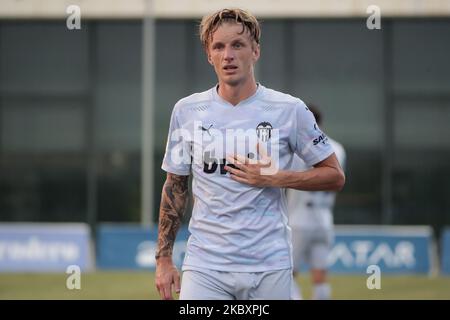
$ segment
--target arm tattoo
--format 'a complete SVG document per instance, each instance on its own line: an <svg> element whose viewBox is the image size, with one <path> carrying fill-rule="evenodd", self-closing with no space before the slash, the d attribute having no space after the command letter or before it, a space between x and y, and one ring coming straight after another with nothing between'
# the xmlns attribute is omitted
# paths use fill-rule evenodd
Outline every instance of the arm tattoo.
<svg viewBox="0 0 450 320"><path fill-rule="evenodd" d="M182 176L169 173L168 172L166 181L163 187L160 208L159 219L158 242L158 246L156 254L156 258L163 256L171 256L176 236L180 226L182 217L186 208L188 197L188 180L189 176Z"/></svg>

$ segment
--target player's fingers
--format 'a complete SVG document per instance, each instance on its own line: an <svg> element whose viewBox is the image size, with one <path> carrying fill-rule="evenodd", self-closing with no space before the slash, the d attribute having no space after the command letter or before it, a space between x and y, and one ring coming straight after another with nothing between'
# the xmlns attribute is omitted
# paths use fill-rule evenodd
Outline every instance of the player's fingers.
<svg viewBox="0 0 450 320"><path fill-rule="evenodd" d="M271 158L269 157L264 157L260 159L259 164L264 167L269 167L271 164Z"/></svg>
<svg viewBox="0 0 450 320"><path fill-rule="evenodd" d="M260 156L259 164L265 166L270 166L271 160L271 159L268 155L266 150L265 147L258 142L257 145L257 151Z"/></svg>
<svg viewBox="0 0 450 320"><path fill-rule="evenodd" d="M157 288L160 295L161 299L165 300L169 300L172 299L171 288L171 281L160 280L157 284Z"/></svg>
<svg viewBox="0 0 450 320"><path fill-rule="evenodd" d="M229 176L234 180L240 182L240 183L249 184L248 180L244 178L234 175Z"/></svg>
<svg viewBox="0 0 450 320"><path fill-rule="evenodd" d="M244 166L248 163L246 160L246 158L240 155L228 155L226 158L228 162L236 166L236 167L240 166Z"/></svg>
<svg viewBox="0 0 450 320"><path fill-rule="evenodd" d="M177 294L180 293L181 288L180 281L180 277L178 273L174 276L174 281L175 291Z"/></svg>
<svg viewBox="0 0 450 320"><path fill-rule="evenodd" d="M162 288L163 295L163 299L166 300L171 300L173 299L171 291L171 285L167 285Z"/></svg>
<svg viewBox="0 0 450 320"><path fill-rule="evenodd" d="M163 290L164 286L163 283L159 280L157 280L156 283L156 287L158 292L161 299L164 299L165 298L164 293L164 288Z"/></svg>
<svg viewBox="0 0 450 320"><path fill-rule="evenodd" d="M234 168L230 166L225 166L224 169L229 172L232 174L230 175L245 177L246 175L246 173L244 171Z"/></svg>
<svg viewBox="0 0 450 320"><path fill-rule="evenodd" d="M235 159L235 155L231 154L227 154L226 157L226 159L229 163L234 164L238 162L238 161L239 160Z"/></svg>
<svg viewBox="0 0 450 320"><path fill-rule="evenodd" d="M237 154L234 156L238 163L239 164L248 164L250 159L246 157L239 155L241 154Z"/></svg>
<svg viewBox="0 0 450 320"><path fill-rule="evenodd" d="M156 285L157 291L161 299L163 298L163 297L162 293L158 284Z"/></svg>
<svg viewBox="0 0 450 320"><path fill-rule="evenodd" d="M230 155L228 158L227 156L227 161L233 165L234 166L243 171L247 171L247 167L238 160L233 158Z"/></svg>
<svg viewBox="0 0 450 320"><path fill-rule="evenodd" d="M268 156L267 150L264 144L261 144L261 142L257 142L257 151L259 155L264 156Z"/></svg>
<svg viewBox="0 0 450 320"><path fill-rule="evenodd" d="M268 155L266 150L265 147L258 142L256 147L257 149L257 153L262 157L267 157Z"/></svg>

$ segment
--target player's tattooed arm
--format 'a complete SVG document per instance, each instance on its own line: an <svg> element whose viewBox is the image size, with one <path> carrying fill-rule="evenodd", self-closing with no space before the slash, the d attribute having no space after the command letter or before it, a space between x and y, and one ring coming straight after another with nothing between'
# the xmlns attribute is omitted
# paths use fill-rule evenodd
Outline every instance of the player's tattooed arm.
<svg viewBox="0 0 450 320"><path fill-rule="evenodd" d="M163 257L171 257L176 236L180 226L182 218L188 202L188 182L189 176L183 176L170 173L167 173L167 177L163 187L160 208L159 217L158 246L156 254L156 258Z"/></svg>

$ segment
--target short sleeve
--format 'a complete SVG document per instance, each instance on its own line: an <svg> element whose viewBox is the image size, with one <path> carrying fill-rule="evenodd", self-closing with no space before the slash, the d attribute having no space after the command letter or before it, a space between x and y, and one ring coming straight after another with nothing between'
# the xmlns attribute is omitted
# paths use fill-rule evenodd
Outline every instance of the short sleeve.
<svg viewBox="0 0 450 320"><path fill-rule="evenodd" d="M331 155L334 151L328 140L327 136L320 129L312 113L302 101L295 105L296 123L297 123L296 130L294 134L294 139L295 143L294 152L304 161L306 165L310 167L325 159Z"/></svg>
<svg viewBox="0 0 450 320"><path fill-rule="evenodd" d="M179 120L179 106L175 104L171 117L165 153L161 168L167 172L179 175L189 175L191 170L191 158L189 136L190 134L188 130L182 127Z"/></svg>
<svg viewBox="0 0 450 320"><path fill-rule="evenodd" d="M344 147L339 143L334 140L330 139L330 142L333 147L335 153L338 161L342 169L345 171L346 161L346 153Z"/></svg>

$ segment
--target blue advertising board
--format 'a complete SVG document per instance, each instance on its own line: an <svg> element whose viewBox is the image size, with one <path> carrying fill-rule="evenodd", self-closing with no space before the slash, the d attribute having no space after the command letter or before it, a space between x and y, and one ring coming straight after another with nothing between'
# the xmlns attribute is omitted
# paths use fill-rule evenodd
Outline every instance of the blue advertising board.
<svg viewBox="0 0 450 320"><path fill-rule="evenodd" d="M75 223L58 223L50 224L28 223L2 223L0 226L0 272L33 272L66 271L67 267L71 265L78 265L82 271L90 269L93 265L92 256L90 250L90 234L88 225Z"/></svg>
<svg viewBox="0 0 450 320"><path fill-rule="evenodd" d="M371 265L377 265L383 273L412 274L427 274L433 271L434 264L434 260L432 229L426 226L415 227L403 226L337 226L335 240L333 247L328 258L329 268L330 272L339 273L366 273L367 267Z"/></svg>
<svg viewBox="0 0 450 320"><path fill-rule="evenodd" d="M336 231L336 238L329 257L330 272L341 273L366 273L367 267L372 264L380 267L381 272L392 273L431 273L434 261L432 257L432 230L428 227L352 226L337 226ZM157 243L157 228L146 228L136 225L125 226L121 225L103 225L98 228L97 247L97 267L104 269L136 269L155 270L155 254ZM174 248L173 259L175 264L180 267L184 258L186 245L189 233L185 226L178 233Z"/></svg>
<svg viewBox="0 0 450 320"><path fill-rule="evenodd" d="M157 243L157 228L148 228L137 225L115 225L103 224L98 228L97 247L97 267L104 269L132 269L155 270L155 254ZM181 228L178 233L176 241L174 245L173 258L174 264L180 267L184 257L186 244L189 234L187 228Z"/></svg>
<svg viewBox="0 0 450 320"><path fill-rule="evenodd" d="M446 275L450 275L450 228L446 228L443 233L441 239L441 268L441 272Z"/></svg>

